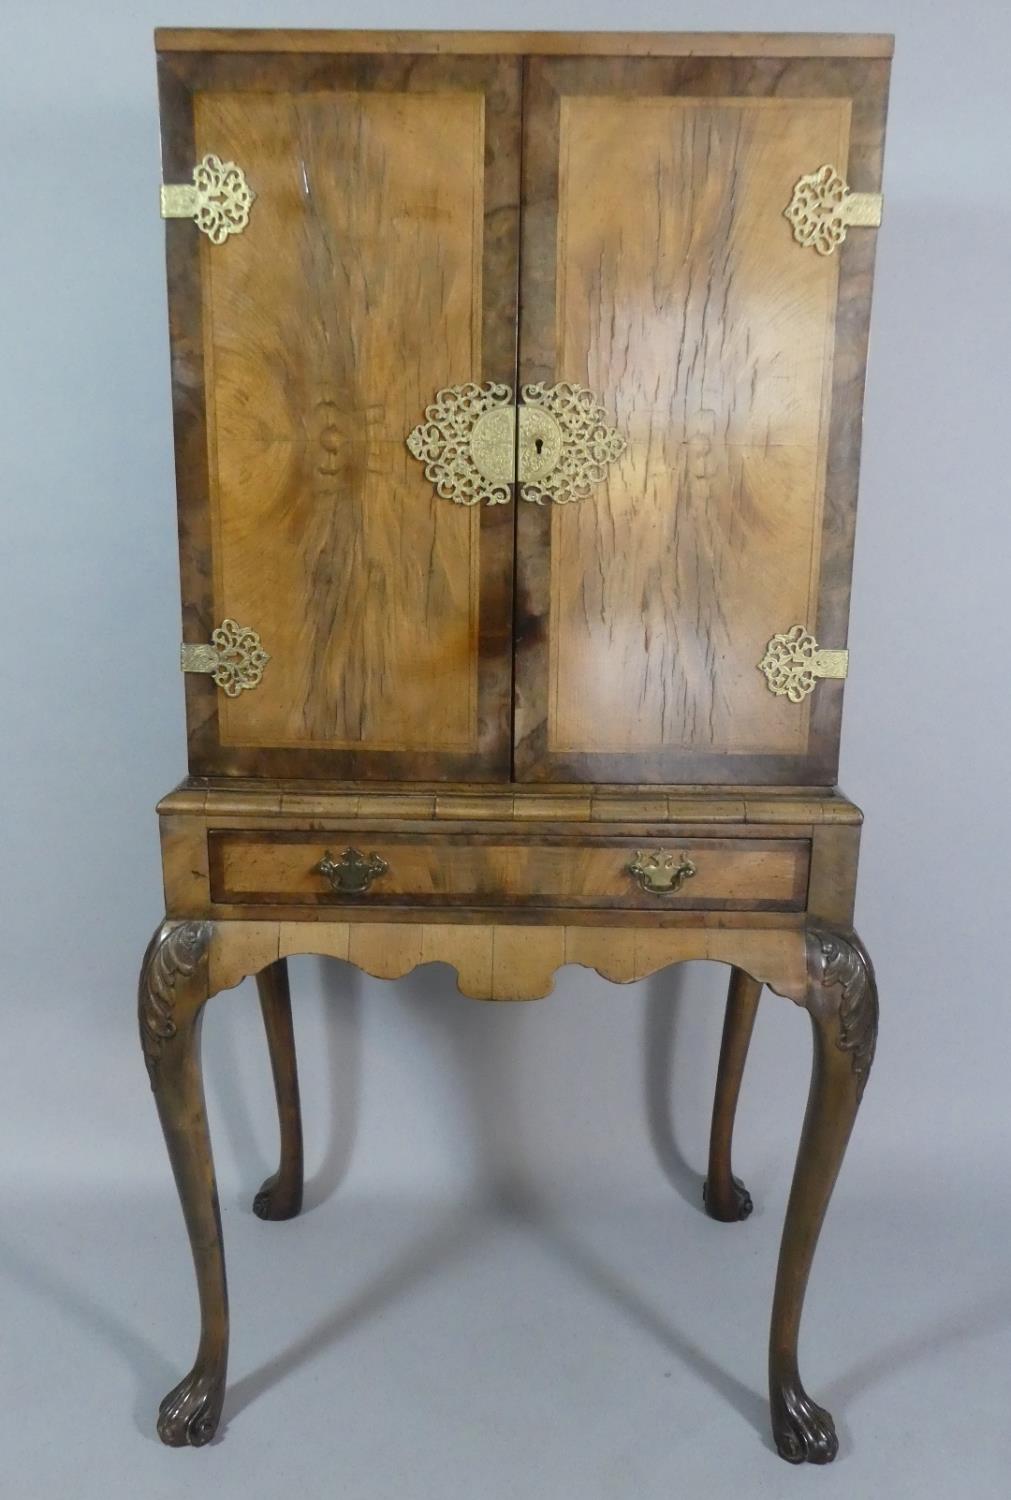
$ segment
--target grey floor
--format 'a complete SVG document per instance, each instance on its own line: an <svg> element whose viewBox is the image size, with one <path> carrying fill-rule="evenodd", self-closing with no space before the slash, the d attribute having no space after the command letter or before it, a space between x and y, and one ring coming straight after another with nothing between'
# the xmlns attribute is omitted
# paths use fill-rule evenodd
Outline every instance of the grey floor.
<svg viewBox="0 0 1011 1500"><path fill-rule="evenodd" d="M1011 1276L1007 1208L999 1219L979 1184L927 1196L923 1182L882 1181L873 1195L839 1186L815 1270L803 1340L807 1384L837 1414L843 1452L830 1470L790 1470L770 1450L763 1389L766 1321L785 1181L773 1183L746 1225L715 1226L677 1193L636 1203L482 1205L368 1200L338 1193L289 1225L262 1225L234 1193L223 1204L233 1307L233 1357L225 1423L215 1444L199 1452L164 1450L153 1435L156 1401L188 1364L196 1329L189 1256L170 1186L160 1172L147 1197L5 1198L0 1253L2 1494L20 1500L155 1500L187 1496L448 1500L662 1500L675 1496L1006 1497L1011 1489Z"/></svg>

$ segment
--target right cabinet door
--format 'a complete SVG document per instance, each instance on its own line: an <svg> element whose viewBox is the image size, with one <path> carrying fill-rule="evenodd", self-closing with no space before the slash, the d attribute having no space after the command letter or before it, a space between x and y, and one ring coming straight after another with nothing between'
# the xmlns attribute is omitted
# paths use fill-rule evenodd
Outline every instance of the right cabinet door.
<svg viewBox="0 0 1011 1500"><path fill-rule="evenodd" d="M515 766L521 780L831 784L836 778L867 331L888 76L886 60L563 58L527 62L524 121L520 378L584 408L564 459L580 483L518 494L517 623ZM585 418L595 400L603 411L597 431Z"/></svg>

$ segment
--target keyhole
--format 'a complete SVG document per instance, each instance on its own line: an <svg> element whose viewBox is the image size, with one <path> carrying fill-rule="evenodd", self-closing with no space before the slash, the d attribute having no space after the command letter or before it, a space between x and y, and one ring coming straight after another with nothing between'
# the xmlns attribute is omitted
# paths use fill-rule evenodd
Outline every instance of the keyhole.
<svg viewBox="0 0 1011 1500"><path fill-rule="evenodd" d="M543 438L539 437L535 439L535 450L538 456L542 455L544 444Z"/></svg>

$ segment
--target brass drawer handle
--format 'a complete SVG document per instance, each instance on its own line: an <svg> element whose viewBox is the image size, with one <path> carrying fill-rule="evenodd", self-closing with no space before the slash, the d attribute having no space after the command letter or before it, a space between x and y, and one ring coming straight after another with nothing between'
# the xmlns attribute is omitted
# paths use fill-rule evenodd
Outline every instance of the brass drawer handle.
<svg viewBox="0 0 1011 1500"><path fill-rule="evenodd" d="M694 877L697 872L695 864L683 853L678 855L662 850L649 851L638 850L626 869L632 875L643 890L654 895L669 895L678 892L685 881Z"/></svg>
<svg viewBox="0 0 1011 1500"><path fill-rule="evenodd" d="M355 894L367 891L373 881L387 872L388 862L374 852L365 857L356 849L350 847L344 850L339 860L335 860L328 850L324 856L313 868L313 872L325 876L335 894Z"/></svg>

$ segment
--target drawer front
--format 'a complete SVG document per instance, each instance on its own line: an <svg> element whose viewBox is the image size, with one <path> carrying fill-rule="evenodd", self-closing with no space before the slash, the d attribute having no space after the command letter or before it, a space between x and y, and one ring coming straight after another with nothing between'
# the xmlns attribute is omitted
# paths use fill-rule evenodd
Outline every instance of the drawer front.
<svg viewBox="0 0 1011 1500"><path fill-rule="evenodd" d="M801 911L806 904L810 843L801 839L667 839L640 841L612 837L544 838L534 843L505 835L443 835L371 833L360 828L333 832L210 830L208 835L211 893L214 903L247 905L467 907L476 908L528 907ZM351 846L362 856L364 866L346 854Z"/></svg>

